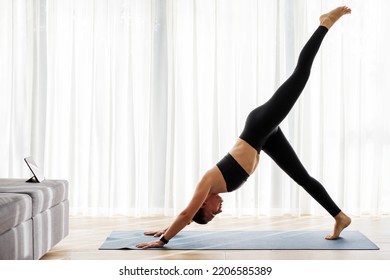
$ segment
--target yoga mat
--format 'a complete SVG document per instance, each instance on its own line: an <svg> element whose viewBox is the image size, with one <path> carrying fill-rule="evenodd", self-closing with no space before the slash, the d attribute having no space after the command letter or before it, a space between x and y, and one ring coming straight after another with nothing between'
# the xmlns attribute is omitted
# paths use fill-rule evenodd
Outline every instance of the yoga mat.
<svg viewBox="0 0 390 280"><path fill-rule="evenodd" d="M377 246L361 233L357 231L344 231L339 239L335 240L326 240L324 237L330 232L320 231L222 231L183 231L170 240L168 244L161 248L155 248L151 250L379 250ZM105 241L99 249L104 250L129 249L139 249L135 245L142 242L152 241L159 239L152 236L145 236L142 231L114 231Z"/></svg>

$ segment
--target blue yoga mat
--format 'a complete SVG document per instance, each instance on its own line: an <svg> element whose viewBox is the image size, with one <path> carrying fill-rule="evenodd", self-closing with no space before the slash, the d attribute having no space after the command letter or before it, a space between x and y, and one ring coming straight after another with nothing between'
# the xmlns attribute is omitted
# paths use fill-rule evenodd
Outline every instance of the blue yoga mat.
<svg viewBox="0 0 390 280"><path fill-rule="evenodd" d="M359 231L344 231L339 239L333 240L326 240L324 237L330 232L320 231L222 231L183 231L176 235L166 246L152 250L378 250L379 248ZM105 241L99 249L104 250L131 249L139 249L135 245L142 242L152 241L158 239L152 236L145 236L142 231L114 231Z"/></svg>

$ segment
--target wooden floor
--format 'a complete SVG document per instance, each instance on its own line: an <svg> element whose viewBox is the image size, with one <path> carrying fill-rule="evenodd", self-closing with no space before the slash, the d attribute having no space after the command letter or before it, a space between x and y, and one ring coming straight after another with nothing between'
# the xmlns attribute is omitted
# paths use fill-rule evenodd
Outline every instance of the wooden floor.
<svg viewBox="0 0 390 280"><path fill-rule="evenodd" d="M187 251L139 250L97 250L112 231L121 230L149 230L162 229L170 224L173 218L139 218L119 217L103 218L74 216L70 218L70 234L41 259L46 260L129 260L133 259L142 260L244 260L249 259L254 260L258 259L277 260L305 260L309 259L322 260L330 259L335 260L341 259L352 260L390 260L390 216L374 218L352 217L353 221L348 230L358 230L379 246L381 250L353 250L349 251L339 250L258 250L243 251L229 250L202 251L196 250ZM214 230L218 231L231 230L279 230L283 231L300 230L330 230L333 226L333 219L320 217L303 217L297 218L291 217L237 218L219 217L207 226L192 224L185 229L192 230Z"/></svg>

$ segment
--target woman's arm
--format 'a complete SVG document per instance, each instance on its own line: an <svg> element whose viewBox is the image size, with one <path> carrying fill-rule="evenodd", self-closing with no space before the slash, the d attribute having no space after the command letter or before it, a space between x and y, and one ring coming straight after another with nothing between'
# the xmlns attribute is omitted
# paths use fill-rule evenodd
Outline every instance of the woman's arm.
<svg viewBox="0 0 390 280"><path fill-rule="evenodd" d="M191 200L187 207L179 214L169 228L165 231L164 236L165 240L169 240L172 238L179 232L189 224L196 213L202 206L210 191L211 187L211 183L210 176L205 175L199 183ZM141 249L164 247L165 243L159 240L155 240L155 241L137 244L136 246Z"/></svg>

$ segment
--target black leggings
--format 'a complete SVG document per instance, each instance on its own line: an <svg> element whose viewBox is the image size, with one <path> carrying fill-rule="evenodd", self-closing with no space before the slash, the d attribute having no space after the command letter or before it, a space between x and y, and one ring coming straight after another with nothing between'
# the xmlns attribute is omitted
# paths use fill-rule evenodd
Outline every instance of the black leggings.
<svg viewBox="0 0 390 280"><path fill-rule="evenodd" d="M263 150L277 163L279 167L289 175L296 183L300 185L319 203L334 217L341 211L320 183L309 175L302 164L280 128L279 125L288 114L303 90L310 74L311 67L322 41L328 31L327 27L319 26L303 48L299 56L296 68L290 77L284 82L270 99L264 104L255 109L249 114L243 131L240 137L248 143L258 151Z"/></svg>

